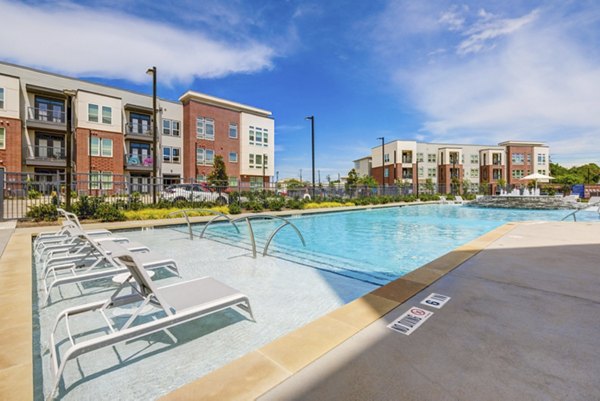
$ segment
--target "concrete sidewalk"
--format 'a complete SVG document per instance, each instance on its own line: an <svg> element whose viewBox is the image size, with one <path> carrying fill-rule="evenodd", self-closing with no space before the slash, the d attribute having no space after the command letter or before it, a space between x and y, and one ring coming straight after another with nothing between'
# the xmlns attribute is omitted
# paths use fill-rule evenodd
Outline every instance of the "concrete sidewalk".
<svg viewBox="0 0 600 401"><path fill-rule="evenodd" d="M451 272L345 342L259 398L263 400L587 400L600 400L600 223L554 223L523 223ZM408 336L385 327L414 306L433 312L432 316ZM441 310L419 304L433 292L451 296L448 302Z"/></svg>
<svg viewBox="0 0 600 401"><path fill-rule="evenodd" d="M11 221L6 221L0 222L0 256L2 255L6 246L16 227L16 219Z"/></svg>

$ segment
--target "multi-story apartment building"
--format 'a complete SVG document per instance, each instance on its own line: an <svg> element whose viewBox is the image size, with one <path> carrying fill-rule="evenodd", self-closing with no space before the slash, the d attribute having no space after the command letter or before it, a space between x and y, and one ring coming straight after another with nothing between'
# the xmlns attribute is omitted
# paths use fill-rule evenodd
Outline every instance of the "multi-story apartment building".
<svg viewBox="0 0 600 401"><path fill-rule="evenodd" d="M215 154L223 155L231 179L230 183L268 181L274 172L274 123L271 112L194 92L186 92L178 102L161 99L157 99L157 161L153 159L153 123L152 96L6 63L0 63L0 168L7 172L25 173L36 181L64 176L66 166L67 100L71 98L73 143L72 170L82 187L110 189L116 180L130 183L135 191L148 192L155 162L158 176L167 184L188 180L204 180L212 168Z"/></svg>
<svg viewBox="0 0 600 401"><path fill-rule="evenodd" d="M367 156L353 161L354 165L354 169L359 177L362 176L370 176L371 174L371 166L372 160L371 156Z"/></svg>
<svg viewBox="0 0 600 401"><path fill-rule="evenodd" d="M187 133L184 142L184 157L193 162L185 164L184 179L204 180L212 168L215 155L222 155L228 173L230 186L244 184L253 187L262 187L274 174L274 123L271 112L253 107L188 90L179 100L183 103L184 129Z"/></svg>
<svg viewBox="0 0 600 401"><path fill-rule="evenodd" d="M520 178L534 172L549 173L549 147L541 143L507 141L496 146L480 145L462 145L427 143L396 140L383 145L372 148L370 159L372 163L372 175L381 184L391 185L399 181L409 182L416 191L416 185L423 185L429 179L436 184L442 193L450 193L453 182L462 188L468 183L474 191L482 184L490 184L495 193L499 180L503 179L509 186L525 184ZM365 164L364 158L356 161L360 161Z"/></svg>

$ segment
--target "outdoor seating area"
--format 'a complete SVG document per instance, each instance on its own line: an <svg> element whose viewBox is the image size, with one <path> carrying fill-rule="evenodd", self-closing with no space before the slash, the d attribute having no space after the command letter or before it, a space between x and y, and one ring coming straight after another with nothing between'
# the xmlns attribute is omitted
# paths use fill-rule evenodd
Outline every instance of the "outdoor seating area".
<svg viewBox="0 0 600 401"><path fill-rule="evenodd" d="M169 332L169 328L227 308L238 307L254 322L253 316L248 297L237 290L211 277L202 277L161 286L155 284L152 269L165 269L171 273L179 276L177 262L171 258L164 257L141 244L116 235L105 229L89 231L83 231L76 216L59 208L64 219L62 228L55 232L45 232L36 237L33 246L36 265L45 296L40 303L40 308L47 306L53 289L66 284L80 284L87 281L111 277L116 287L109 297L91 302L86 301L86 291L81 292L81 302L58 313L51 331L48 345L50 354L53 377L50 398L56 396L66 364L71 360L85 353L160 331L164 332L176 344L178 339ZM102 325L79 332L74 331L70 318L87 313L97 313L101 318ZM57 331L62 324L66 333L66 338L57 335ZM115 317L110 313L117 308L119 312ZM125 320L122 314L123 309L127 311Z"/></svg>

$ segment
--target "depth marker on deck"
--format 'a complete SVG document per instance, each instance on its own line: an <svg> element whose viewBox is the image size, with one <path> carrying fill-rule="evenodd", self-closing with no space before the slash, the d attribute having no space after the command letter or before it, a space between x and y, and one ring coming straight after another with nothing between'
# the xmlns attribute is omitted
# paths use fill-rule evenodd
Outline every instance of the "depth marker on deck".
<svg viewBox="0 0 600 401"><path fill-rule="evenodd" d="M406 335L409 335L428 319L434 313L418 307L412 307L405 313L398 318L393 322L386 327Z"/></svg>
<svg viewBox="0 0 600 401"><path fill-rule="evenodd" d="M429 296L422 301L420 303L424 305L432 307L437 309L441 309L451 298L451 297L440 294L435 293L431 293Z"/></svg>

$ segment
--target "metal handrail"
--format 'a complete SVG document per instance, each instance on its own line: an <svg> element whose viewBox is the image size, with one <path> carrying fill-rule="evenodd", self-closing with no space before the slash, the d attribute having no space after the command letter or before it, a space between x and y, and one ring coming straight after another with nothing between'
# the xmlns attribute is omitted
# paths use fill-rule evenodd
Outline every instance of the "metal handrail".
<svg viewBox="0 0 600 401"><path fill-rule="evenodd" d="M306 245L305 241L299 229L292 223L288 220L279 216L262 214L260 215L256 215L241 217L231 221L234 223L240 220L246 220L250 230L250 234L252 242L253 250L253 257L256 257L256 246L252 228L251 225L250 220L263 219L275 219L282 220L284 223L273 231L269 237L265 245L263 252L263 256L267 255L268 248L272 240L277 233L283 228L288 225L292 227L301 239L303 246L307 246Z"/></svg>
<svg viewBox="0 0 600 401"><path fill-rule="evenodd" d="M220 212L209 209L182 209L170 213L166 216L170 216L175 214L182 213L185 219L189 230L190 240L193 240L193 232L189 218L189 216L187 212L194 211L206 212L217 215L215 218L211 219L207 225L203 230L200 236L201 239L207 226L214 221L217 217L224 217L231 223L232 223L238 232L239 234L239 229L231 219L231 218L224 214Z"/></svg>
<svg viewBox="0 0 600 401"><path fill-rule="evenodd" d="M588 208L589 207L596 206L599 208L598 211L599 217L600 215L600 202L598 202L591 204L587 204L586 206L575 210L567 215L563 218L562 217L561 221L565 221L568 218L572 216L574 221L576 222L577 221L576 216L577 213Z"/></svg>

